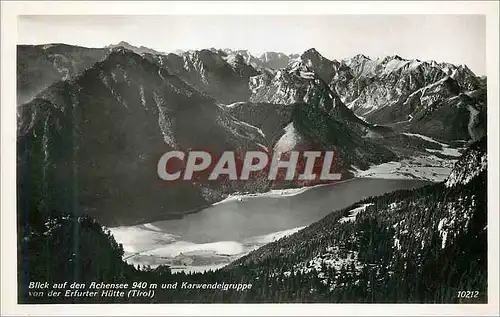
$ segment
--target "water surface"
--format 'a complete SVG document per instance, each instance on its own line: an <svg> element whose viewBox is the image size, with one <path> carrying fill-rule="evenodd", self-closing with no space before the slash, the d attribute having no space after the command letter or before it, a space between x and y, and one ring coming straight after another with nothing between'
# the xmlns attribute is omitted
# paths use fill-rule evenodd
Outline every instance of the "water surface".
<svg viewBox="0 0 500 317"><path fill-rule="evenodd" d="M160 221L152 224L167 233L177 235L183 240L198 243L203 243L219 241L240 241L251 237L308 225L322 218L333 211L341 209L368 197L375 196L400 189L406 189L419 187L429 183L419 180L360 178L350 180L332 184L313 187L297 194L288 196L268 195L260 195L245 197L222 202L196 213L187 215L181 219Z"/></svg>

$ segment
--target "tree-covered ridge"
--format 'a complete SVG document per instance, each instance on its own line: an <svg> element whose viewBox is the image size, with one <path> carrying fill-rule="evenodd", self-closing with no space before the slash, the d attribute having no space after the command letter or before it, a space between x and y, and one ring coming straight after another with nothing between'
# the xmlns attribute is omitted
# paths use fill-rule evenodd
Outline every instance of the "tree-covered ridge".
<svg viewBox="0 0 500 317"><path fill-rule="evenodd" d="M251 270L265 276L272 276L299 287L293 293L308 294L303 299L316 301L369 302L458 302L457 291L462 290L478 290L482 301L486 301L487 281L487 210L486 187L487 171L484 169L469 182L448 189L443 183L431 185L415 190L402 190L365 200L338 212L333 212L321 220L293 235L267 245L230 265L226 270L232 271ZM473 150L467 151L456 166L464 166L463 160L471 161L471 155L486 154L486 138L470 146ZM310 278L312 284L297 283L289 280L302 279L304 275ZM482 167L468 164L467 169L478 169ZM275 300L283 299L283 294L279 292ZM474 160L482 165L484 160ZM285 296L285 301L294 299Z"/></svg>
<svg viewBox="0 0 500 317"><path fill-rule="evenodd" d="M350 215L352 207L330 215L296 234L264 247L231 265L227 270L234 272L254 271L256 275L281 280L297 289L284 293L278 289L276 294L270 296L274 300L294 301L294 296L303 296L301 300L328 302L457 302L456 291L461 290L479 290L482 296L486 296L486 200L483 194L486 177L484 173L468 185L456 191L445 191L443 184L427 186L415 191L400 191L363 201L366 209L358 214L354 221L341 221ZM443 244L445 228L440 228L441 221L447 217L450 210L455 210L457 216L456 221L467 225L450 228L447 243ZM305 279L308 283L298 282Z"/></svg>
<svg viewBox="0 0 500 317"><path fill-rule="evenodd" d="M110 232L97 223L94 219L87 216L79 216L55 214L46 218L41 217L42 213L34 210L37 216L28 218L30 222L22 224L22 217L19 224L18 265L18 287L20 302L55 302L47 298L37 299L29 296L29 282L39 281L52 283L77 282L82 283L94 281L115 282L125 282L138 271L132 266L122 262L123 248L121 244L117 244ZM62 302L71 303L69 299Z"/></svg>

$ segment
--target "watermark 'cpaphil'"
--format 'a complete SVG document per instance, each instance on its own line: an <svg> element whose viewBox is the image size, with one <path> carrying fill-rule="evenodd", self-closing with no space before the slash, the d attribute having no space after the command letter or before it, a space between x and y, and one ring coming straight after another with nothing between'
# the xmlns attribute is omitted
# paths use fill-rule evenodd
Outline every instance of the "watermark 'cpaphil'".
<svg viewBox="0 0 500 317"><path fill-rule="evenodd" d="M169 151L162 155L157 166L157 171L159 178L165 181L192 180L203 180L214 181L222 179L231 180L246 180L265 177L269 180L325 181L340 180L342 174L331 172L335 169L336 155L334 151L291 151L283 153L278 152L270 153L262 151L248 151L244 153L231 151L226 151L221 154L212 154L206 151Z"/></svg>

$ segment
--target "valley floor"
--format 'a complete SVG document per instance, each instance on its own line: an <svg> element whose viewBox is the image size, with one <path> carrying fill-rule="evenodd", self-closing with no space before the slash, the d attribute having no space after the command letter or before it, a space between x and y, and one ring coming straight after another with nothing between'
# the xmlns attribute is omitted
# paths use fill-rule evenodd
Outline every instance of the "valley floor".
<svg viewBox="0 0 500 317"><path fill-rule="evenodd" d="M417 179L438 182L444 181L450 173L454 163L456 162L456 159L451 158L447 159L441 158L434 155L421 155L397 161L371 166L369 169L365 170L356 169L354 172L356 177L384 178L385 179Z"/></svg>
<svg viewBox="0 0 500 317"><path fill-rule="evenodd" d="M442 143L424 135L409 133L404 133L409 137L421 139L441 146L441 150L424 148L422 152L400 160L371 166L368 170L362 170L355 168L354 173L356 177L364 177L390 179L417 179L438 182L444 181L450 173L453 166L459 157L464 148L454 147L448 144Z"/></svg>

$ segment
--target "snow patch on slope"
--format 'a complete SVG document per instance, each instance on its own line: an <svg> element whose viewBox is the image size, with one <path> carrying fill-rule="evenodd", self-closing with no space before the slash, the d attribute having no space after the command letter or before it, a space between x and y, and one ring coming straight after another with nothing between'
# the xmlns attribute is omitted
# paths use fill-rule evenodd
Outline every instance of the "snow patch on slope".
<svg viewBox="0 0 500 317"><path fill-rule="evenodd" d="M477 206L476 198L474 194L471 196L465 196L461 197L456 201L450 202L445 205L440 206L444 212L444 216L438 224L437 228L439 235L441 238L441 248L444 249L446 245L453 242L452 240L462 232L466 230Z"/></svg>
<svg viewBox="0 0 500 317"><path fill-rule="evenodd" d="M277 142L274 149L277 152L286 152L293 149L299 143L300 137L297 132L294 126L293 122L289 124L284 128L285 132Z"/></svg>
<svg viewBox="0 0 500 317"><path fill-rule="evenodd" d="M339 220L340 223L351 222L355 221L357 214L366 210L367 207L373 205L373 203L369 203L367 204L363 204L362 206L352 209L347 217L344 217Z"/></svg>
<svg viewBox="0 0 500 317"><path fill-rule="evenodd" d="M442 148L441 150L431 149L426 149L426 151L433 153L440 153L444 155L457 157L461 156L461 154L460 150L455 148L451 148L450 145L440 142L437 141L427 136L419 134L411 133L404 133L405 135L413 137L417 137L429 142L436 143L434 144L439 144Z"/></svg>
<svg viewBox="0 0 500 317"><path fill-rule="evenodd" d="M244 244L249 244L253 243L264 244L270 243L278 240L282 238L293 234L301 230L307 226L303 226L301 227L294 228L263 235L250 238L243 240Z"/></svg>

